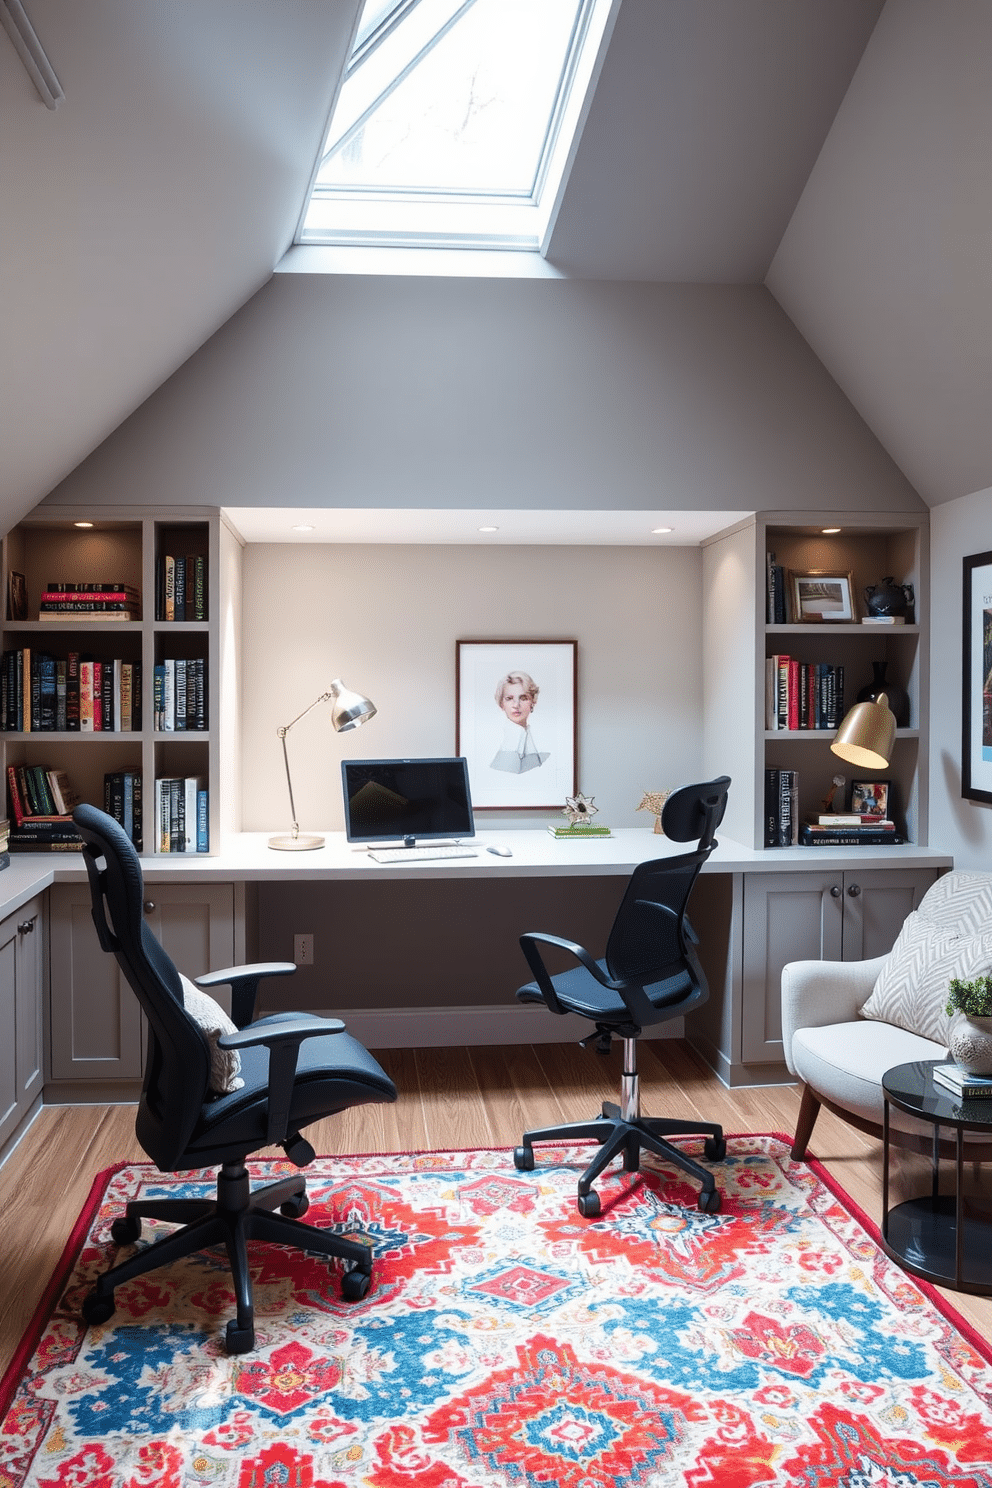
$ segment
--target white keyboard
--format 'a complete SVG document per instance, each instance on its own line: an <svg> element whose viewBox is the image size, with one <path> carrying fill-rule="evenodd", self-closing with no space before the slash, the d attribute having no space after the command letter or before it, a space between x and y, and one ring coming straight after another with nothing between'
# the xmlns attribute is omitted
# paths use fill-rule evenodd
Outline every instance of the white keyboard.
<svg viewBox="0 0 992 1488"><path fill-rule="evenodd" d="M450 846L433 847L425 846L421 847L373 850L368 851L368 857L380 863L392 864L403 863L414 863L444 859L471 858L479 856L478 850L472 847Z"/></svg>

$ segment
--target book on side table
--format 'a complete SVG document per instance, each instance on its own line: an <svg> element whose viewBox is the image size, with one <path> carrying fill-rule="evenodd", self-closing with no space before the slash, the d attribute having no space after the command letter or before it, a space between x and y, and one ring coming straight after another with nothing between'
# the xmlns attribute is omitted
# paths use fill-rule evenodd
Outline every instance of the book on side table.
<svg viewBox="0 0 992 1488"><path fill-rule="evenodd" d="M953 1062L937 1063L931 1072L936 1083L959 1097L966 1099L981 1097L992 1097L992 1076L982 1076L969 1073Z"/></svg>

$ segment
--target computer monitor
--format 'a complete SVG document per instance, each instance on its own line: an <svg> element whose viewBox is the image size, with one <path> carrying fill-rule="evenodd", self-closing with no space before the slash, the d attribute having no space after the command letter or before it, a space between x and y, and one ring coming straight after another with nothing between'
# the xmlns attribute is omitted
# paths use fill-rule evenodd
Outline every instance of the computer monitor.
<svg viewBox="0 0 992 1488"><path fill-rule="evenodd" d="M411 847L418 841L473 838L475 831L466 758L447 758L364 760L343 760L342 769L346 836L349 842L368 843L400 842Z"/></svg>

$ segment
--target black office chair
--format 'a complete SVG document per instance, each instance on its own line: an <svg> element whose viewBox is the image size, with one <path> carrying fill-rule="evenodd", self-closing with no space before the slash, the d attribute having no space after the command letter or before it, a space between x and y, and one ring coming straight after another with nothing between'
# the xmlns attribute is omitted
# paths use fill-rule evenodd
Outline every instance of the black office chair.
<svg viewBox="0 0 992 1488"><path fill-rule="evenodd" d="M270 1144L281 1145L292 1162L303 1168L316 1156L300 1129L321 1118L361 1104L395 1101L396 1088L368 1051L347 1033L342 1022L301 1013L275 1014L250 1023L259 980L295 971L293 963L258 963L210 973L197 979L197 987L231 985L234 1031L217 1039L221 1051L237 1050L243 1087L219 1094L211 1093L211 1049L205 1033L183 1005L196 996L148 927L143 915L143 882L140 861L126 833L108 814L84 804L72 813L83 839L94 921L102 949L113 953L144 1011L149 1026L144 1081L136 1118L136 1133L142 1148L163 1173L219 1165L216 1198L133 1200L112 1227L112 1237L121 1246L138 1240L143 1217L176 1223L182 1227L103 1273L81 1306L88 1323L104 1323L115 1311L114 1289L125 1281L208 1247L224 1243L230 1259L238 1316L227 1323L227 1352L244 1354L254 1346L253 1301L246 1243L250 1238L289 1245L352 1263L341 1280L345 1300L361 1299L371 1285L372 1255L368 1244L299 1222L309 1205L304 1176L293 1176L252 1191L244 1159Z"/></svg>
<svg viewBox="0 0 992 1488"><path fill-rule="evenodd" d="M635 868L609 935L605 956L598 961L579 944L537 931L521 935L521 945L535 980L516 991L523 1003L544 1002L554 1014L576 1013L595 1022L596 1032L580 1042L608 1055L613 1037L624 1039L624 1062L620 1106L604 1101L601 1115L588 1121L528 1131L514 1154L515 1167L526 1172L535 1168L534 1141L596 1139L602 1146L578 1181L577 1210L587 1219L601 1213L600 1199L591 1183L622 1152L624 1170L638 1171L642 1149L666 1160L700 1181L699 1210L718 1213L721 1199L711 1172L664 1139L675 1134L703 1134L705 1158L716 1161L725 1157L726 1145L720 1125L689 1120L645 1118L640 1115L635 1042L644 1028L697 1008L708 998L708 988L694 947L698 943L685 912L696 877L716 844L714 834L726 810L729 776L708 782L684 787L669 796L662 813L662 831L677 843L700 839L692 852L646 862ZM542 943L569 953L580 966L551 976L538 950Z"/></svg>

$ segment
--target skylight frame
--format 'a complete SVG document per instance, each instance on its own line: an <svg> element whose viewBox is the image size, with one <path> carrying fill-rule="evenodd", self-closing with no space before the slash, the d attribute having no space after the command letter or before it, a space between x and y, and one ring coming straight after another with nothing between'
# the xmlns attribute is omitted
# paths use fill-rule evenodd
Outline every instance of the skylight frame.
<svg viewBox="0 0 992 1488"><path fill-rule="evenodd" d="M338 102L334 104L295 242L305 245L471 248L545 252L621 0L580 0L529 193L462 189L439 192L401 188L384 191L370 186L330 187L316 184ZM420 4L422 0L401 0L354 48L346 76L378 47ZM432 45L472 7L476 0L464 0Z"/></svg>

